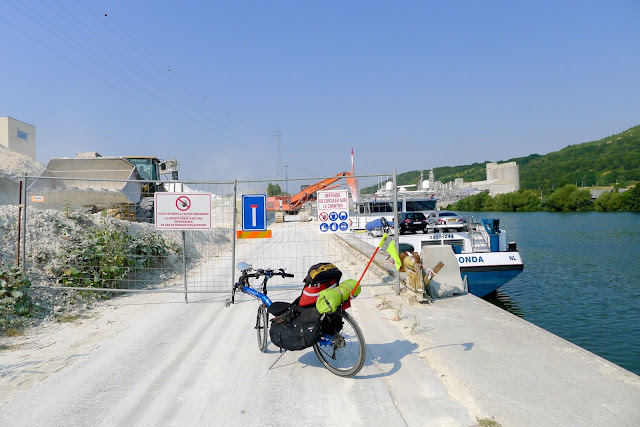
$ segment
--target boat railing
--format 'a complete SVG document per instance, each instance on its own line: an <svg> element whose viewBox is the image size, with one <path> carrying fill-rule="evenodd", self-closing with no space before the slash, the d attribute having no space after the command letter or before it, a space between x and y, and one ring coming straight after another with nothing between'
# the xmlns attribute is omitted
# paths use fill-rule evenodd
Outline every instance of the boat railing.
<svg viewBox="0 0 640 427"><path fill-rule="evenodd" d="M479 218L467 217L465 220L467 224L467 228L472 250L474 252L490 252L490 238L484 226Z"/></svg>

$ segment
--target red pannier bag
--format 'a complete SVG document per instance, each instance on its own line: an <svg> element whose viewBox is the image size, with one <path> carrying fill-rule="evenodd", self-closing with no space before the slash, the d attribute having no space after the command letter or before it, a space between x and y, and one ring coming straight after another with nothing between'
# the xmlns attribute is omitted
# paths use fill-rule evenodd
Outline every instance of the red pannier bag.
<svg viewBox="0 0 640 427"><path fill-rule="evenodd" d="M305 284L302 294L299 301L299 306L308 306L316 304L317 296L320 291L333 287L337 285L343 273L332 263L319 263L312 266L308 271L308 273L304 280Z"/></svg>
<svg viewBox="0 0 640 427"><path fill-rule="evenodd" d="M310 284L305 285L303 289L302 294L299 301L299 305L303 307L312 305L315 306L317 298L319 292L326 289L334 287L337 285L337 280L334 279L328 282L308 285Z"/></svg>

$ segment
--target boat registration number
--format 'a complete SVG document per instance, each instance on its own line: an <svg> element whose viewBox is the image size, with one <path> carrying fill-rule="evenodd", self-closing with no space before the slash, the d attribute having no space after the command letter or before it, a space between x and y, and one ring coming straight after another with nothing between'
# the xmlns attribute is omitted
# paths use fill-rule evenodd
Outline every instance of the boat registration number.
<svg viewBox="0 0 640 427"><path fill-rule="evenodd" d="M428 239L432 240L451 239L455 238L453 234L434 234L428 237L430 238Z"/></svg>

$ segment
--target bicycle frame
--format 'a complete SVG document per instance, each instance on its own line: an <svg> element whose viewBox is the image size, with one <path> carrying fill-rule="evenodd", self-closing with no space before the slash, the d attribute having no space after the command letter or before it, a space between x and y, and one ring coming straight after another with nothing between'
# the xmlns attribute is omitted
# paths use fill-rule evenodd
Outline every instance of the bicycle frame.
<svg viewBox="0 0 640 427"><path fill-rule="evenodd" d="M247 285L243 285L241 289L243 293L245 293L255 298L261 300L268 308L272 303L272 302L269 297L251 287L251 286Z"/></svg>
<svg viewBox="0 0 640 427"><path fill-rule="evenodd" d="M362 332L360 328L355 321L346 311L350 306L350 298L342 303L334 313L322 314L319 319L320 325L320 336L311 346L322 365L334 374L343 377L352 377L360 371L364 364L366 356L366 346ZM241 263L237 265L243 274L233 286L231 298L226 300L225 305L227 307L234 303L236 290L238 290L262 302L258 308L255 327L257 334L259 351L266 352L267 346L267 338L269 312L268 307L281 304L287 304L281 308L285 310L291 310L291 303L279 302L273 303L267 295L267 282L276 275L284 277L294 277L293 274L287 274L282 268L278 270L266 269L268 270L258 269L251 273L252 267L245 263ZM261 290L259 284L255 288L250 285L249 279L263 277ZM276 311L280 313L281 307L274 307ZM293 323L294 329L301 326ZM295 350L300 345L291 345ZM308 347L310 343L303 342ZM332 316L338 316L337 320ZM337 321L342 322L337 325ZM272 331L268 331L270 336ZM280 348L281 353L284 348ZM345 324L347 328L345 333Z"/></svg>
<svg viewBox="0 0 640 427"><path fill-rule="evenodd" d="M244 293L249 295L256 299L260 300L264 304L268 307L273 303L268 296L247 284L243 284L239 289ZM325 347L332 346L334 337L333 335L323 333L318 342L318 344ZM267 282L266 281L269 279L265 277L265 280L263 280L263 290ZM242 277L240 280L248 281L248 277L246 278Z"/></svg>

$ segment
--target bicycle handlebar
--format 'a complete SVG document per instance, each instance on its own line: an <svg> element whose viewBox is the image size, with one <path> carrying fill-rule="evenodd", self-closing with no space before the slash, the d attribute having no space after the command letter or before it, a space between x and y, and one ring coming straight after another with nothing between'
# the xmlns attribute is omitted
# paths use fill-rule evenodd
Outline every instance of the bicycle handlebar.
<svg viewBox="0 0 640 427"><path fill-rule="evenodd" d="M286 278L293 278L295 274L286 273L283 268L277 270L271 269L259 269L255 270L255 273L248 273L247 271L243 271L243 276L247 278L258 278L262 276L266 276L270 278L274 276L280 276Z"/></svg>

